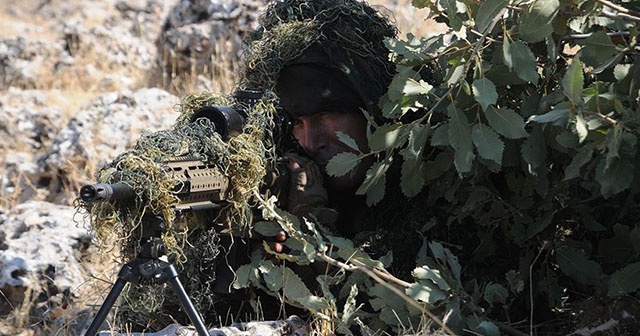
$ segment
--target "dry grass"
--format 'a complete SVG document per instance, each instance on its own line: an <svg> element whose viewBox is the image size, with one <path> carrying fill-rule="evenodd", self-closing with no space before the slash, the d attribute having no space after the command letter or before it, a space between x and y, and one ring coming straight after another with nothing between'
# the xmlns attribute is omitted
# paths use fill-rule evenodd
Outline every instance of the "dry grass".
<svg viewBox="0 0 640 336"><path fill-rule="evenodd" d="M121 90L118 84L108 79L115 74L123 74L135 79L132 89L143 87L161 87L180 97L200 89L203 77L209 83L207 89L214 92L230 92L236 82L239 65L235 59L223 56L209 60L208 65L200 69L193 67L188 71L177 71L179 65L173 63L164 70L144 71L134 68L124 68L120 65L109 62L93 48L82 43L73 45L74 65L53 71L55 64L49 64L37 76L38 80L32 88L50 92L53 98L47 103L64 111L63 125L85 104L102 93ZM54 305L47 299L46 283L42 283L43 294L32 288L10 290L0 289L0 315L0 335L8 334L25 336L48 335L76 336L78 324L84 324L102 303L114 280L115 272L120 268L115 261L116 257L110 252L97 252L94 247L90 247L81 256L88 280L63 298L63 302L59 302ZM55 42L61 38L51 26L60 22L59 18L51 18L41 12L42 6L66 8L59 13L72 13L82 6L109 6L112 1L23 0L19 1L0 1L0 38L12 39L21 37L29 41ZM385 11L394 17L402 38L408 33L418 36L428 35L443 28L432 21L425 20L429 12L411 7L411 0L371 0L372 5L386 7ZM91 178L95 169L87 166L78 158L77 167L69 178L77 180L77 184ZM85 28L90 29L103 23L106 17L92 16L82 23ZM0 202L0 207L7 209L15 205L19 198L5 197ZM217 43L220 49L215 55L224 55L225 43ZM14 144L13 150L20 150L21 144ZM26 177L18 176L26 184L30 183ZM165 57L171 60L172 56L168 51ZM79 185L66 186L74 190ZM103 13L101 9L91 13Z"/></svg>
<svg viewBox="0 0 640 336"><path fill-rule="evenodd" d="M43 8L57 8L56 14L69 16L83 8L89 7L98 9L91 12L94 15L84 17L82 22L83 26L89 29L102 25L107 16L99 16L100 13L110 13L106 11L113 2L111 1L80 1L76 0L72 1L62 0L22 0L20 1L0 1L0 38L11 38L22 37L28 40L51 40L59 38L53 26L60 23L60 19L50 17L48 12L43 12Z"/></svg>
<svg viewBox="0 0 640 336"><path fill-rule="evenodd" d="M212 92L223 93L231 92L235 86L238 80L238 75L241 66L236 59L225 56L225 50L233 49L230 42L222 38L215 43L215 49L210 58L201 64L197 65L197 61L193 59L189 61L190 66L187 71L183 70L185 67L178 58L173 55L171 50L165 50L162 56L165 66L161 69L146 74L143 81L150 86L162 87L180 97L190 93L201 91L204 84L207 90Z"/></svg>
<svg viewBox="0 0 640 336"><path fill-rule="evenodd" d="M46 275L30 275L32 281L39 284L39 287L17 288L12 287L0 289L0 301L7 300L0 305L3 311L9 310L0 320L0 335L15 335L28 336L51 335L70 336L81 335L82 329L90 323L93 315L104 300L115 278L116 264L116 258L114 254L97 251L95 246L90 246L88 250L83 251L80 259L83 263L86 281L67 293L49 293ZM18 301L17 305L10 304Z"/></svg>

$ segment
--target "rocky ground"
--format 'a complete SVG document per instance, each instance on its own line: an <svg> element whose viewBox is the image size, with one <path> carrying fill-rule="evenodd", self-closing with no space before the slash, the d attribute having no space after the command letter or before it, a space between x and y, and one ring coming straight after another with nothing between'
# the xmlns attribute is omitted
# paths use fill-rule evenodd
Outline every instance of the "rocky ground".
<svg viewBox="0 0 640 336"><path fill-rule="evenodd" d="M0 335L80 335L109 288L116 270L115 256L103 249L98 251L90 234L90 223L73 206L80 185L92 181L95 170L133 145L142 132L170 128L177 114L173 109L185 92L208 89L226 93L231 87L243 31L254 28L261 1L51 1L1 2L0 11L0 152L3 158L0 171Z"/></svg>
<svg viewBox="0 0 640 336"><path fill-rule="evenodd" d="M0 335L81 335L110 288L118 267L112 249L98 249L91 235L90 222L73 206L80 186L91 181L97 169L134 144L141 133L169 128L177 116L175 106L186 93L206 90L225 93L230 91L236 81L243 32L255 28L257 15L265 0L209 0L205 1L117 0L93 1L24 0L0 2L0 196ZM395 10L401 30L420 33L421 23L424 13L415 13L407 3L386 1L392 15Z"/></svg>

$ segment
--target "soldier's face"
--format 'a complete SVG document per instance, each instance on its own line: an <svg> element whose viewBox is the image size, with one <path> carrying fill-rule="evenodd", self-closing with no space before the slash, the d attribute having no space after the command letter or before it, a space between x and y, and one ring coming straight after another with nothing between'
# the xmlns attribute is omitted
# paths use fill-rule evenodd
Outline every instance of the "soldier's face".
<svg viewBox="0 0 640 336"><path fill-rule="evenodd" d="M368 149L366 132L367 122L362 113L357 111L347 112L340 112L326 111L296 118L294 122L292 133L300 145L315 163L319 165L325 174L325 183L330 190L337 191L354 191L361 183L370 164L367 160L362 162L350 173L341 177L334 177L326 174L326 165L331 158L341 152L359 153L338 139L337 132L342 132L354 139L360 151L366 153Z"/></svg>

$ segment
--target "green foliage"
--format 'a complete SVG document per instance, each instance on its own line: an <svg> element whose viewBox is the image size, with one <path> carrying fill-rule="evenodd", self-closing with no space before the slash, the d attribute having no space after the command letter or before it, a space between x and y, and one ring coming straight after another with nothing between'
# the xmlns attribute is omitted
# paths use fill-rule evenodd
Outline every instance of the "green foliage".
<svg viewBox="0 0 640 336"><path fill-rule="evenodd" d="M287 253L277 257L302 263L324 258L340 262L350 273L329 283L326 278L318 279L329 302L348 302L344 307L335 306L340 333L354 328L365 334L376 328L401 332L406 325L436 327L417 306L432 310L455 331L469 330L486 335L500 334L498 321L531 319L530 323L568 320L567 309L585 298L604 293L603 301L625 295L637 296L640 285L640 183L638 145L640 130L640 51L636 16L615 15L607 2L556 0L513 1L413 0L413 6L430 9L437 21L447 24L449 30L439 35L386 41L398 71L380 102L380 116L386 119L370 133L369 154L344 135L337 136L359 154L340 154L330 160L327 170L330 175L344 175L357 166L357 162L370 155L380 159L370 167L357 193L366 196L368 205L379 205L396 184L408 202L419 202L416 207L436 209L438 216L416 224L425 238L423 247L417 252L411 277L389 285L407 298L356 270L363 265L375 270L389 265L388 259L370 257L356 245L315 228L305 230ZM238 283L263 284L270 271L241 271ZM311 309L319 309L307 300L307 292L297 290L290 300ZM284 228L311 225L286 217L271 217ZM551 326L551 333L570 333L566 326ZM394 179L392 173L397 166L400 177Z"/></svg>
<svg viewBox="0 0 640 336"><path fill-rule="evenodd" d="M471 137L474 145L480 157L493 161L498 164L501 164L504 147L504 143L499 137L497 133L490 127L482 123L477 123L472 128Z"/></svg>
<svg viewBox="0 0 640 336"><path fill-rule="evenodd" d="M492 81L486 78L480 78L473 81L472 87L473 93L475 99L480 105L484 112L490 105L494 105L497 101L498 95L496 91L496 87Z"/></svg>
<svg viewBox="0 0 640 336"><path fill-rule="evenodd" d="M331 159L326 168L329 175L336 176L343 176L356 167L359 162L359 158L356 154L349 152L344 152L337 155Z"/></svg>
<svg viewBox="0 0 640 336"><path fill-rule="evenodd" d="M520 34L520 38L527 42L533 43L542 41L546 38L550 37L554 30L554 21L561 7L559 0L535 0L528 6L522 6L521 8L523 11L517 26Z"/></svg>
<svg viewBox="0 0 640 336"><path fill-rule="evenodd" d="M433 2L413 0L413 6L432 9L436 20L448 24L449 30L441 35L387 41L398 71L380 105L382 116L388 119L371 133L370 149L384 159L373 166L358 193L367 194L370 205L384 200L384 183L395 183L384 176L392 165L400 165L399 185L405 197L418 199L423 194L440 201L439 210L449 214L446 227L438 224L429 228L429 253L417 256L418 266L413 273L414 281L404 292L419 302L446 304L457 302L481 319L473 323L461 312L457 323L474 330L498 334L491 319L495 307L506 307L513 315L529 318L529 298L546 303L549 311L596 293L604 280L610 297L637 294L639 279L640 208L637 195L640 183L637 137L640 133L640 74L637 18L613 14L606 2L555 0L516 1L494 0L480 2L447 0ZM459 248L446 251L436 240L445 241ZM485 268L502 262L509 267Z"/></svg>
<svg viewBox="0 0 640 336"><path fill-rule="evenodd" d="M510 1L504 0L490 0L482 3L479 8L475 20L475 26L476 30L480 32L484 32L490 25L495 16L499 15L502 10Z"/></svg>
<svg viewBox="0 0 640 336"><path fill-rule="evenodd" d="M475 157L473 150L471 137L469 137L471 130L466 115L453 104L450 104L448 111L448 115L450 119L448 130L448 140L455 152L454 158L454 162L457 170L460 174L467 173L471 171L473 161Z"/></svg>
<svg viewBox="0 0 640 336"><path fill-rule="evenodd" d="M640 286L640 262L635 262L637 263L630 264L626 266L622 269L612 274L609 284L608 295L611 296L617 296L627 294L636 291Z"/></svg>
<svg viewBox="0 0 640 336"><path fill-rule="evenodd" d="M498 109L491 105L487 110L484 111L484 115L491 127L497 132L506 138L513 139L517 139L529 136L525 130L525 124L522 117L512 110L506 108Z"/></svg>
<svg viewBox="0 0 640 336"><path fill-rule="evenodd" d="M568 99L574 106L578 106L582 105L582 91L584 84L584 78L582 69L582 65L577 56L573 60L567 70L561 82L563 89L564 94Z"/></svg>
<svg viewBox="0 0 640 336"><path fill-rule="evenodd" d="M598 277L601 275L602 271L599 264L592 260L588 260L584 252L578 249L570 247L561 246L556 251L557 263L561 270L573 280L579 283L587 285L594 285Z"/></svg>
<svg viewBox="0 0 640 336"><path fill-rule="evenodd" d="M426 146L426 142L429 136L430 128L423 125L418 124L409 131L409 139L406 147L400 151L403 158L401 178L401 189L407 197L412 197L417 195L423 187L426 181L425 177L422 173L426 166L424 161L422 159L423 153Z"/></svg>
<svg viewBox="0 0 640 336"><path fill-rule="evenodd" d="M508 67L510 71L515 71L518 77L523 80L530 83L537 83L539 76L537 70L536 57L528 46L524 43L518 40L510 42L508 38L504 38L502 50L503 52L504 64Z"/></svg>

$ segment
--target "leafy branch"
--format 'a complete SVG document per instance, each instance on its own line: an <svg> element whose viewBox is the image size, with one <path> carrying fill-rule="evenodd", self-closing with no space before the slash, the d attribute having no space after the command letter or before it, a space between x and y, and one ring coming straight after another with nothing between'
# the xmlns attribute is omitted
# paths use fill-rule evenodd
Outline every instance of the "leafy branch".
<svg viewBox="0 0 640 336"><path fill-rule="evenodd" d="M485 40L498 22L506 12L507 8L503 8L487 26L472 50L471 55L475 55L476 59L481 59L480 50L483 46ZM456 85L452 85L445 93L438 97L432 107L426 112L424 116L420 118L417 122L420 123L425 123L425 119L429 125L433 114L440 104L445 98L450 96L457 87ZM466 77L471 68L474 63L469 60L465 65L462 73L459 77L462 79Z"/></svg>
<svg viewBox="0 0 640 336"><path fill-rule="evenodd" d="M369 141L370 152L362 153L345 134L338 137L355 151L331 158L326 170L331 175L347 174L366 156L376 157L359 192L366 192L368 204L394 216L387 226L376 222L384 234L398 229L396 221L413 225L406 235L423 234L431 239L414 255L385 259L374 260L363 251L378 251L366 240L361 247L349 240L331 236L307 218L294 218L267 201L271 219L290 234L290 251L274 257L305 264L315 261L332 266L331 286L352 285L352 293L341 292L340 300L321 300L302 290L284 297L312 310L324 303L347 299L348 304L328 316L343 327L359 318L369 318L397 332L400 322L426 317L449 333L467 330L489 335L523 335L517 326L498 323L506 318L526 322L521 325L532 333L535 325L550 325L536 313L543 310L556 321L567 321L565 305L579 304L608 286L603 302L627 295L637 297L640 286L640 202L639 117L640 64L637 51L637 31L629 23L606 19L604 12L617 11L615 20L639 16L607 0L595 2L544 0L513 2L503 0L471 1L412 1L415 5L429 6L450 29L442 35L387 42L398 71L379 107L386 122L374 125ZM387 272L384 266L404 262L414 268L410 280ZM245 274L248 282L270 280L275 274L263 267ZM404 204L397 208L383 196L399 183L401 195L389 195ZM566 326L554 326L552 333L570 333ZM336 293L323 290L326 299ZM578 47L566 53L565 45ZM629 207L618 206L622 198ZM565 6L577 12L564 12Z"/></svg>
<svg viewBox="0 0 640 336"><path fill-rule="evenodd" d="M393 283L406 289L410 287L411 284L397 278L388 273L387 271L372 267L356 260L350 260L352 264L344 263L330 257L323 253L317 253L316 256L320 259L332 265L348 271L354 272L358 271L366 274L375 281L383 286L401 298L406 302L427 316L445 331L448 335L457 335L444 322L423 305L419 304L418 302L407 295L396 287L389 283Z"/></svg>
<svg viewBox="0 0 640 336"><path fill-rule="evenodd" d="M326 254L327 251L331 251L334 249L324 245L324 240L315 239L316 246L315 259L326 262L328 264L350 272L362 272L378 283L386 288L401 298L408 304L420 311L439 326L447 333L451 335L457 335L446 324L428 309L409 296L392 284L399 286L406 289L412 286L411 284L395 277L384 269L372 266L355 259L349 258L344 263ZM281 225L283 229L291 230L291 224L289 219L274 207L274 203L266 200L256 191L252 194L260 204L263 210L263 216L275 221ZM289 238L294 239L305 240L307 244L313 243L296 230L300 234ZM312 232L316 237L320 237L319 232ZM254 284L263 289L267 289L258 283ZM277 256L283 254L275 254Z"/></svg>

